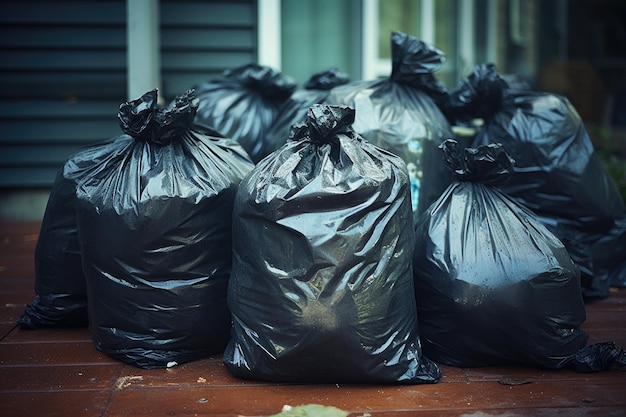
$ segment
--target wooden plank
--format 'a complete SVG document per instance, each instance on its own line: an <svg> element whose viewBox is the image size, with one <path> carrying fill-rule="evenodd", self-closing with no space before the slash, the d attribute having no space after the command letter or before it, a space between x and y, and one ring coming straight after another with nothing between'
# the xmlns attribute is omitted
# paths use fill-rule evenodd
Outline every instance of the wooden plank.
<svg viewBox="0 0 626 417"><path fill-rule="evenodd" d="M12 332L0 344L0 357L3 358L2 365L6 367L11 366L56 366L60 364L71 365L100 364L99 365L120 363L98 351L91 342L68 342L46 343L37 344L35 343L11 343ZM40 330L33 331L21 330L16 331L23 332L37 333L41 338L45 337L45 333Z"/></svg>
<svg viewBox="0 0 626 417"><path fill-rule="evenodd" d="M0 341L4 339L9 333L15 329L17 325L15 321L15 320L8 321L4 321L4 317L2 315L2 308L0 308Z"/></svg>
<svg viewBox="0 0 626 417"><path fill-rule="evenodd" d="M453 409L451 410L442 409L434 410L415 410L411 409L407 410L379 411L368 413L372 417L408 417L413 416L436 417L488 417L492 416L511 417L527 417L531 416L538 417L624 417L624 411L622 407L588 407L584 406L559 408L537 407L532 407L519 406L514 408L510 408L491 410L477 409L473 407L468 407L462 410ZM351 413L348 417L362 417L364 413Z"/></svg>
<svg viewBox="0 0 626 417"><path fill-rule="evenodd" d="M23 237L32 235L34 233L38 233L41 226L41 221L14 221L0 220L0 235L1 241L5 241L7 237L12 238L19 237L23 239ZM27 240L32 241L31 238Z"/></svg>
<svg viewBox="0 0 626 417"><path fill-rule="evenodd" d="M109 365L90 365L86 366L74 365L70 366L60 365L54 366L0 367L0 393L39 392L85 390L109 390L115 388L124 366L119 364Z"/></svg>
<svg viewBox="0 0 626 417"><path fill-rule="evenodd" d="M16 392L0 393L0 415L10 417L32 416L43 417L67 417L71 416L90 417L103 417L110 395L109 391L103 390L81 390L83 391L39 392Z"/></svg>
<svg viewBox="0 0 626 417"><path fill-rule="evenodd" d="M4 247L8 255L15 255L13 256L9 256L5 259L0 260L0 278L8 277L20 279L25 278L31 278L34 274L34 246L32 249L27 247Z"/></svg>
<svg viewBox="0 0 626 417"><path fill-rule="evenodd" d="M135 388L165 388L169 387L186 388L200 388L238 386L267 386L268 382L239 379L233 376L223 364L221 355L215 355L211 357L179 365L168 369L141 370L130 366L125 369L129 385ZM442 383L467 382L464 369L442 366Z"/></svg>
<svg viewBox="0 0 626 417"><path fill-rule="evenodd" d="M5 343L22 344L38 344L61 343L68 343L72 344L77 342L91 344L91 338L88 329L85 327L83 328L51 329L27 330L17 330L11 333L10 337L6 338Z"/></svg>
<svg viewBox="0 0 626 417"><path fill-rule="evenodd" d="M466 384L461 383L407 386L387 386L285 385L267 384L263 386L254 385L238 387L234 396L232 387L217 387L177 389L173 388L146 389L136 388L131 385L114 393L108 412L112 415L154 416L161 415L195 415L254 415L277 413L282 405L319 404L330 405L356 413L372 413L378 411L409 410L421 410L425 411L454 409L458 412L469 408L477 410L494 410L515 408L518 404L530 408L577 408L587 405L589 400L607 407L626 407L626 399L623 395L625 379L611 383L605 382L593 385L536 383L516 386L505 386L494 382Z"/></svg>

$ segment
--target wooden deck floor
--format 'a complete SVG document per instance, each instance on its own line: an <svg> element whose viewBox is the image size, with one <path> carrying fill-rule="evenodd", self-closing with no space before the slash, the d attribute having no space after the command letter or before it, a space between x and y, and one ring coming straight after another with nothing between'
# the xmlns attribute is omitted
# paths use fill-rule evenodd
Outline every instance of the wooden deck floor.
<svg viewBox="0 0 626 417"><path fill-rule="evenodd" d="M581 374L568 370L555 371L512 367L465 369L441 366L443 377L438 384L407 386L366 385L318 385L276 384L239 380L230 375L217 356L169 369L145 370L122 364L96 351L91 342L87 329L23 331L16 327L16 321L34 295L33 253L39 229L38 222L0 223L0 417L32 416L207 416L261 416L280 412L284 405L318 404L331 405L351 412L351 416L427 416L431 417L540 416L626 416L626 372L614 370L591 374ZM588 318L583 327L591 336L591 343L611 340L626 347L626 288L613 291L609 298L588 304ZM506 384L513 377L524 385Z"/></svg>

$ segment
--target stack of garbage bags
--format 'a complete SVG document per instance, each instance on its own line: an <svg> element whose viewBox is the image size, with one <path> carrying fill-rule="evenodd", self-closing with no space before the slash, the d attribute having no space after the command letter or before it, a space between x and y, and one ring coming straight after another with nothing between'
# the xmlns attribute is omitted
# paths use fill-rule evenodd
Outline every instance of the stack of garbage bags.
<svg viewBox="0 0 626 417"><path fill-rule="evenodd" d="M290 78L270 68L251 63L225 72L225 79L202 84L161 107L156 89L120 106L119 119L124 135L82 150L68 159L58 174L45 213L35 255L37 295L18 322L23 329L88 325L97 350L141 368L167 367L221 352L228 371L237 377L279 382L420 384L437 382L441 376L437 362L457 366L514 364L593 371L626 364L624 349L609 342L591 345L580 326L585 320L584 298L608 296L608 285L626 285L626 218L622 201L599 161L578 115L565 97L512 87L489 65L479 66L453 90L448 90L432 75L446 60L437 48L400 32L391 33L393 67L389 78L351 82L334 67L313 75L301 91ZM450 141L453 127L479 118L485 122L472 142Z"/></svg>
<svg viewBox="0 0 626 417"><path fill-rule="evenodd" d="M46 303L47 309L54 318L64 313L65 321L73 323L75 314L87 307L90 334L97 349L126 363L145 368L161 367L191 361L223 350L230 336L230 316L226 301L231 265L232 227L232 209L237 185L254 166L241 146L210 129L193 123L197 102L192 91L180 96L167 108L157 105L157 91L153 90L136 100L122 104L118 115L124 134L110 142L79 151L66 162L60 175L62 187L54 189L45 216L42 244L37 252L37 265L52 267L37 272L36 288L54 289L39 295L34 304L42 307L41 299L59 300L64 303ZM48 226L53 217L64 218L61 232ZM22 322L41 321L27 309ZM62 197L69 197L64 207L53 203ZM73 298L81 301L68 307L64 301ZM63 274L63 268L69 264L72 275ZM57 325L65 324L62 318L55 321Z"/></svg>
<svg viewBox="0 0 626 417"><path fill-rule="evenodd" d="M508 183L502 186L503 191L532 210L551 231L562 241L581 272L583 294L585 298L608 297L610 286L626 286L626 208L613 180L606 170L595 150L582 120L568 99L556 94L534 91L509 85L492 64L476 65L471 74L450 91L448 102L443 106L444 112L453 124L466 124L477 118L485 121L473 140L473 147L499 142L516 161L514 171Z"/></svg>

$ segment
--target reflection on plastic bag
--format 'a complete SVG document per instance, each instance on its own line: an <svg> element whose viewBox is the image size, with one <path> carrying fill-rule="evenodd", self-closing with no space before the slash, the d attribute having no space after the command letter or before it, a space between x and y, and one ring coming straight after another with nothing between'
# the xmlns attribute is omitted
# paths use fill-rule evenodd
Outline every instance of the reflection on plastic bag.
<svg viewBox="0 0 626 417"><path fill-rule="evenodd" d="M261 380L327 383L350 382L435 383L441 375L437 366L421 354L412 284L411 259L413 232L407 225L411 222L408 175L401 159L365 141L351 129L355 111L347 107L314 105L308 113L306 124L294 126L290 141L260 162L242 182L236 197L233 219L233 267L229 290L229 303L233 316L233 336L224 353L224 363L235 376Z"/></svg>
<svg viewBox="0 0 626 417"><path fill-rule="evenodd" d="M225 71L223 80L216 80L201 84L195 87L196 96L199 100L199 105L195 119L197 123L213 127L224 136L237 141L249 155L254 162L258 162L262 156L267 155L265 137L266 132L276 117L282 104L289 98L297 86L294 80L269 67L255 64L248 64L234 69Z"/></svg>
<svg viewBox="0 0 626 417"><path fill-rule="evenodd" d="M291 127L295 124L304 122L308 110L312 105L323 103L329 94L331 89L340 85L346 84L349 80L348 76L340 71L336 67L332 67L320 72L312 75L305 84L303 89L295 91L288 100L285 101L279 110L277 116L266 133L266 137L265 141L267 145L259 159L261 159L285 144L288 138Z"/></svg>
<svg viewBox="0 0 626 417"><path fill-rule="evenodd" d="M484 64L475 68L471 75L451 91L447 115L458 118L471 116L485 118L485 124L476 136L473 147L498 142L516 159L515 172L502 190L535 212L546 226L563 242L581 272L583 296L588 297L608 297L610 285L626 285L626 208L613 181L595 152L591 140L579 115L567 99L558 95L510 88L497 72L494 65Z"/></svg>
<svg viewBox="0 0 626 417"><path fill-rule="evenodd" d="M586 345L588 337L580 328L586 316L580 288L579 273L563 245L540 221L534 214L495 188L505 183L513 168L513 161L500 145L495 144L462 150L455 141L446 141L442 146L445 158L457 178L431 207L417 219L413 268L420 329L425 354L433 360L456 366L489 366L507 364L524 364L554 368L562 358L575 353Z"/></svg>
<svg viewBox="0 0 626 417"><path fill-rule="evenodd" d="M400 32L393 32L391 37L392 55L392 71L389 77L373 80L355 81L333 89L327 100L327 104L337 104L350 106L357 111L353 129L368 141L401 157L406 163L410 173L412 204L413 212L420 213L438 197L452 180L449 170L441 161L437 147L443 140L454 137L449 123L435 103L445 99L447 93L445 87L435 79L433 73L441 67L445 60L444 54L433 46Z"/></svg>
<svg viewBox="0 0 626 417"><path fill-rule="evenodd" d="M182 363L222 351L229 337L230 317L226 303L227 287L231 266L232 207L238 183L254 166L244 151L235 141L224 138L210 129L192 124L197 103L190 91L165 109L157 105L156 89L138 99L121 105L119 115L121 128L127 133L109 146L108 151L77 186L77 224L87 288L91 336L97 349L126 363L145 368L164 367L171 363Z"/></svg>

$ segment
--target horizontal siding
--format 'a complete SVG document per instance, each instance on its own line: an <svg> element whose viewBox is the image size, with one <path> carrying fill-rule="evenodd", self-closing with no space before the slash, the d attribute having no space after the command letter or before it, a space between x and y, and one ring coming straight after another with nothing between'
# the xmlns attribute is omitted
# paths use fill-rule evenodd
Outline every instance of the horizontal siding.
<svg viewBox="0 0 626 417"><path fill-rule="evenodd" d="M21 189L26 188L47 188L51 186L60 166L50 166L46 167L38 166L6 167L0 165L0 180L1 188Z"/></svg>
<svg viewBox="0 0 626 417"><path fill-rule="evenodd" d="M125 9L126 5L125 0L120 1L114 0L87 1L83 0L65 1L42 0L38 1L18 0L3 0L0 4L0 24L26 25L33 24L44 26L65 25L125 25L126 20Z"/></svg>
<svg viewBox="0 0 626 417"><path fill-rule="evenodd" d="M123 50L126 46L126 31L125 26L89 27L78 26L68 27L30 26L12 25L14 26L0 26L0 48L9 50L13 49L24 50L40 50L44 48L51 50L67 50L83 48L87 50L106 50L110 49Z"/></svg>
<svg viewBox="0 0 626 417"><path fill-rule="evenodd" d="M119 105L126 100L127 81L126 32L126 0L65 0L20 0L0 3L0 188L47 187L52 185L57 171L68 157L82 147L118 136L122 133L117 120ZM225 71L257 60L257 0L230 0L220 1L198 0L160 0L161 25L160 29L162 88L160 95L167 101L200 83L220 77Z"/></svg>
<svg viewBox="0 0 626 417"><path fill-rule="evenodd" d="M117 119L118 105L126 99L126 0L72 1L22 1L0 2L0 188L33 187L47 187L52 185L56 172L70 155L83 147L121 134Z"/></svg>
<svg viewBox="0 0 626 417"><path fill-rule="evenodd" d="M198 51L214 50L219 51L255 51L256 34L248 28L224 28L202 27L178 27L164 27L161 32L161 41L162 49L167 51L172 49Z"/></svg>
<svg viewBox="0 0 626 417"><path fill-rule="evenodd" d="M0 71L12 72L25 71L87 71L94 72L125 71L126 67L126 54L125 50L106 50L102 51L78 50L75 49L70 51L62 50L30 50L26 51L22 50L7 50L0 52Z"/></svg>
<svg viewBox="0 0 626 417"><path fill-rule="evenodd" d="M79 145L56 145L23 145L3 146L3 151L0 155L0 165L6 168L35 167L58 167L58 160L63 160L83 147Z"/></svg>
<svg viewBox="0 0 626 417"><path fill-rule="evenodd" d="M163 0L161 4L161 52L163 95L168 100L201 83L221 77L224 71L257 61L257 1L183 1Z"/></svg>
<svg viewBox="0 0 626 417"><path fill-rule="evenodd" d="M27 98L35 100L43 98L57 100L60 104L65 100L104 99L113 99L118 101L126 98L126 72L83 72L76 70L59 71L55 72L49 70L45 72L39 71L25 71L0 73L0 102L5 101L11 102Z"/></svg>
<svg viewBox="0 0 626 417"><path fill-rule="evenodd" d="M82 119L74 118L67 120L54 119L48 120L14 120L3 122L0 131L0 145L20 143L26 146L45 143L50 144L58 144L75 143L85 145L119 135L121 132L115 117L111 117L104 119L94 119L86 118Z"/></svg>
<svg viewBox="0 0 626 417"><path fill-rule="evenodd" d="M248 28L252 26L256 28L256 1L195 1L173 0L161 0L161 20L163 27L169 27L178 26L187 27L191 26L202 27L239 27Z"/></svg>

